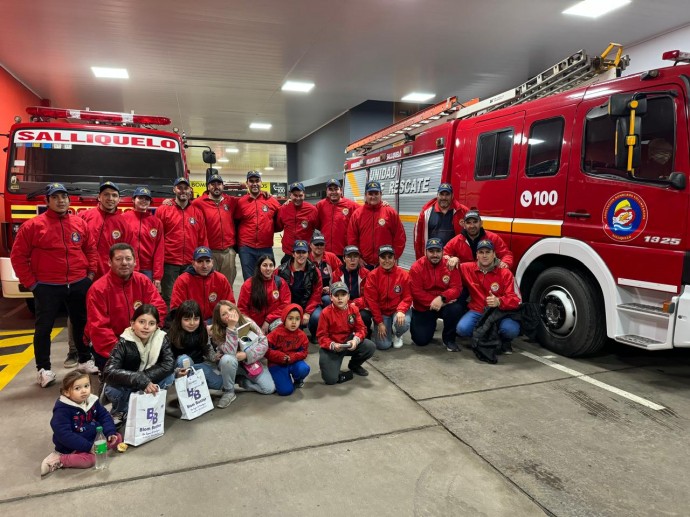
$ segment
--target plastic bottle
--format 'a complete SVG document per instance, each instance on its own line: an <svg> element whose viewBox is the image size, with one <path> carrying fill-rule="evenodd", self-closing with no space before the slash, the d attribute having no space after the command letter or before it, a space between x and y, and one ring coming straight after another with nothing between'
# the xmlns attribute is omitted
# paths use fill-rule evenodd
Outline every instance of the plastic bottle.
<svg viewBox="0 0 690 517"><path fill-rule="evenodd" d="M100 425L97 428L97 434L94 442L93 451L95 455L95 469L99 470L107 468L107 441L103 433L103 429Z"/></svg>

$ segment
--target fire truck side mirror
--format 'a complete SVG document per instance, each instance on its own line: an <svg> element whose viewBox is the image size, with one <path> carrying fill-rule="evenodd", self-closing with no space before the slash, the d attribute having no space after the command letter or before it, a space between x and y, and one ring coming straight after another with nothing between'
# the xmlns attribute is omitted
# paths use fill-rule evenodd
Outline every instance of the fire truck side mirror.
<svg viewBox="0 0 690 517"><path fill-rule="evenodd" d="M669 182L671 186L675 189L680 190L684 190L686 186L687 179L685 174L681 172L672 172L669 177Z"/></svg>
<svg viewBox="0 0 690 517"><path fill-rule="evenodd" d="M211 165L216 163L216 157L215 152L209 149L208 150L204 150L202 154L202 159L204 163L211 164Z"/></svg>
<svg viewBox="0 0 690 517"><path fill-rule="evenodd" d="M616 119L615 141L615 168L631 172L641 164L641 144L640 140L641 126L641 121L640 117L634 117L634 127L630 128L630 119L626 117L621 117Z"/></svg>

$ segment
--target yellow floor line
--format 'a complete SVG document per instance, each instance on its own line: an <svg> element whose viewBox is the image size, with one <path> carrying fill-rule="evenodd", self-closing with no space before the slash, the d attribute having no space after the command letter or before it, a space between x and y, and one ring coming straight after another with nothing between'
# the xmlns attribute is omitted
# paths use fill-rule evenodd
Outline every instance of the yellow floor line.
<svg viewBox="0 0 690 517"><path fill-rule="evenodd" d="M0 340L0 347L5 346L14 346L25 344L30 345L27 349L20 353L4 355L0 356L0 364L5 366L0 372L0 390L1 392L17 374L28 364L33 361L34 357L33 336L33 331L29 331L32 333L25 335L7 339ZM51 334L51 342L64 328L54 328ZM12 345L5 344L9 341L13 342Z"/></svg>

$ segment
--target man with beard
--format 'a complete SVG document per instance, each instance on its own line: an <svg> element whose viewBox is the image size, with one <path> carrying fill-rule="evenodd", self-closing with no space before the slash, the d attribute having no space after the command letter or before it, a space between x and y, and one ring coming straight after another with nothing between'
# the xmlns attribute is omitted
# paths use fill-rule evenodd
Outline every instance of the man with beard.
<svg viewBox="0 0 690 517"><path fill-rule="evenodd" d="M453 187L448 183L441 183L438 188L436 198L426 203L423 207L414 228L414 246L416 259L423 257L425 253L425 243L431 238L439 238L444 246L457 234L463 229L463 218L468 209L453 198Z"/></svg>
<svg viewBox="0 0 690 517"><path fill-rule="evenodd" d="M209 177L207 184L207 191L200 197L193 201L193 205L199 209L203 215L208 239L208 244L211 249L214 267L216 271L225 276L232 287L236 276L236 252L234 248L236 241L236 232L234 218L234 210L237 203L237 198L223 194L223 187L224 183L222 177L216 174Z"/></svg>
<svg viewBox="0 0 690 517"><path fill-rule="evenodd" d="M413 302L411 321L411 337L413 342L419 346L426 346L433 337L439 317L443 320L442 342L449 352L457 352L461 350L456 343L456 326L462 314L463 307L457 300L462 289L461 277L457 267L450 271L447 265L448 259L443 257L443 246L440 238L432 238L427 240L425 256L419 259L410 268L410 289L412 294Z"/></svg>
<svg viewBox="0 0 690 517"><path fill-rule="evenodd" d="M316 227L318 215L316 207L308 203L304 202L305 197L303 184L301 182L291 183L289 188L290 198L290 202L285 204L280 207L277 214L275 231L283 231L282 242L282 248L284 255L282 262L284 262L292 257L292 251L295 240L306 240L310 239Z"/></svg>
<svg viewBox="0 0 690 517"><path fill-rule="evenodd" d="M280 205L275 198L261 191L262 180L260 171L248 171L247 176L247 183L248 193L240 198L235 207L234 219L238 222L238 238L240 261L243 277L245 281L253 275L258 258L263 255L268 255L273 259L274 224Z"/></svg>
<svg viewBox="0 0 690 517"><path fill-rule="evenodd" d="M206 229L203 215L200 210L191 204L192 190L188 180L183 177L175 179L173 190L175 197L174 202L169 205L164 204L156 210L156 215L161 221L163 225L165 250L164 255L164 272L162 282L162 297L169 305L173 285L178 276L192 263L194 250L200 246L208 246Z"/></svg>
<svg viewBox="0 0 690 517"><path fill-rule="evenodd" d="M450 240L444 247L444 255L448 260L448 265L449 269L455 268L459 263L474 262L477 256L476 252L478 242L482 240L488 240L492 243L496 255L499 259L499 267L513 269L514 258L512 253L508 248L502 238L494 233L483 229L480 214L478 210L472 209L465 214L464 220L465 228L457 235Z"/></svg>
<svg viewBox="0 0 690 517"><path fill-rule="evenodd" d="M316 206L318 213L317 227L325 237L326 241L325 250L335 254L341 259L343 250L347 244L347 230L350 219L359 206L355 201L343 197L340 182L334 178L328 181L326 185L326 198L318 202Z"/></svg>

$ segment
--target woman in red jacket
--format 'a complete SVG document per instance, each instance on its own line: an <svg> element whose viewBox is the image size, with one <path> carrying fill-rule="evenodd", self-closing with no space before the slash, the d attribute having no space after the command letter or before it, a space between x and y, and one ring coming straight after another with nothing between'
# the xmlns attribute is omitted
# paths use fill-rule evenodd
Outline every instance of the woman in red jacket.
<svg viewBox="0 0 690 517"><path fill-rule="evenodd" d="M264 333L266 334L281 323L280 317L283 310L291 301L291 294L289 286L282 278L274 276L275 266L274 258L263 254L259 259L253 276L244 282L239 293L238 307L242 313L246 315L258 324Z"/></svg>

